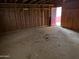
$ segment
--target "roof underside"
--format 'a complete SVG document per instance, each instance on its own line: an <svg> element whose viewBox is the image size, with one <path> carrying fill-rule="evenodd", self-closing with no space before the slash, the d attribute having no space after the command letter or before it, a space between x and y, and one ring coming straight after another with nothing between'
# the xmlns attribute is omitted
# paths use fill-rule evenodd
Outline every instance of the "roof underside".
<svg viewBox="0 0 79 59"><path fill-rule="evenodd" d="M14 3L27 4L52 4L56 6L60 6L62 4L63 0L0 0L0 3Z"/></svg>

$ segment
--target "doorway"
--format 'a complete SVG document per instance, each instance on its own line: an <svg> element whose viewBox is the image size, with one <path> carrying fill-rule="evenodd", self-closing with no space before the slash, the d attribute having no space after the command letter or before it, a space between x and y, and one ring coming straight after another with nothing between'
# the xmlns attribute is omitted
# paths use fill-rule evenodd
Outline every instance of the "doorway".
<svg viewBox="0 0 79 59"><path fill-rule="evenodd" d="M62 7L57 7L56 12L56 26L61 26L61 19Z"/></svg>
<svg viewBox="0 0 79 59"><path fill-rule="evenodd" d="M51 11L51 26L61 26L61 19L62 7L55 7L57 8L52 8Z"/></svg>

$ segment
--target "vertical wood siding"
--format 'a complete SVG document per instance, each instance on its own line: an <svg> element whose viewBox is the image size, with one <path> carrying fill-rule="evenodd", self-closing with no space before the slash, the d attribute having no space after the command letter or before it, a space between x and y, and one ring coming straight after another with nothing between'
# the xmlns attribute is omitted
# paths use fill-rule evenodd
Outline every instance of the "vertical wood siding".
<svg viewBox="0 0 79 59"><path fill-rule="evenodd" d="M78 31L79 31L79 4L78 6L79 2L78 0L76 0L73 2L74 1L64 3L63 5L62 18L62 22L61 22L63 27L64 27Z"/></svg>
<svg viewBox="0 0 79 59"><path fill-rule="evenodd" d="M0 27L1 27L0 31L3 32L14 31L14 30L26 28L31 27L44 26L48 26L49 24L49 23L50 17L49 19L50 15L49 12L50 14L50 9L48 8L29 8L26 10L23 9L25 8L0 8Z"/></svg>

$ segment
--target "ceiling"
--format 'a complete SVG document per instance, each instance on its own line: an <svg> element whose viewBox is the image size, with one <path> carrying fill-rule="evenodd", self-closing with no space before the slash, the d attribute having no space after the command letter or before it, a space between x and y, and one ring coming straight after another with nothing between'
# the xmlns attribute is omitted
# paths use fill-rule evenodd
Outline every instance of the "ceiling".
<svg viewBox="0 0 79 59"><path fill-rule="evenodd" d="M63 0L0 0L0 3L15 3L28 4L52 4L57 5L61 5Z"/></svg>

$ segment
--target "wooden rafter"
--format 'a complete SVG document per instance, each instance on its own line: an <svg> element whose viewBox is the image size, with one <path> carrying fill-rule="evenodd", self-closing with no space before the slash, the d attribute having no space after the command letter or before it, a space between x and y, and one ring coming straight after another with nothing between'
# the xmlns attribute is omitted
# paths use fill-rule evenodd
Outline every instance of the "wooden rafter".
<svg viewBox="0 0 79 59"><path fill-rule="evenodd" d="M17 0L16 3L22 3L23 0Z"/></svg>
<svg viewBox="0 0 79 59"><path fill-rule="evenodd" d="M36 3L39 4L52 4L53 2L52 1L54 0L42 0Z"/></svg>
<svg viewBox="0 0 79 59"><path fill-rule="evenodd" d="M33 3L34 2L39 0L31 0L30 3Z"/></svg>
<svg viewBox="0 0 79 59"><path fill-rule="evenodd" d="M23 0L23 4L24 3L29 0Z"/></svg>
<svg viewBox="0 0 79 59"><path fill-rule="evenodd" d="M33 0L28 0L25 2L23 2L27 4L28 2L28 4Z"/></svg>
<svg viewBox="0 0 79 59"><path fill-rule="evenodd" d="M37 1L33 1L32 4L34 4L42 0L35 0Z"/></svg>
<svg viewBox="0 0 79 59"><path fill-rule="evenodd" d="M40 4L45 1L43 0L41 0L36 3L38 4Z"/></svg>
<svg viewBox="0 0 79 59"><path fill-rule="evenodd" d="M20 4L53 4L53 5L61 5L63 3L63 1L66 1L66 0L0 0L0 3L20 3ZM67 0L67 1L69 1ZM70 0L70 1L72 1ZM79 0L78 1L79 1Z"/></svg>

